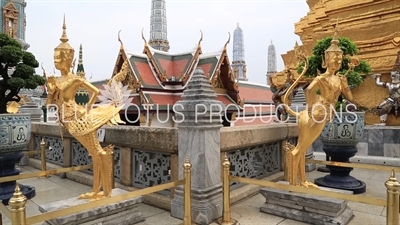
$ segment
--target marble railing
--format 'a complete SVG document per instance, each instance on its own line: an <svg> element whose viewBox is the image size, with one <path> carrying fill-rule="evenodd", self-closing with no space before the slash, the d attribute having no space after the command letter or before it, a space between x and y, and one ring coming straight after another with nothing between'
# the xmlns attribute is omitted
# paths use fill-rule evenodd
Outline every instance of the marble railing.
<svg viewBox="0 0 400 225"><path fill-rule="evenodd" d="M178 172L180 168L178 164L178 128L162 128L127 126L116 126L114 127L104 127L105 135L102 141L103 147L111 144L115 145L114 156L114 172L115 180L125 185L142 188L178 180ZM226 153L231 163L231 175L253 178L263 178L282 170L282 141L287 139L293 142L297 139L297 126L293 124L271 124L269 125L230 127L223 127L220 131L220 139L221 161ZM85 148L57 124L43 123L32 122L32 135L29 150L38 149L41 138L45 140L47 148L46 153L46 158L48 162L64 167L91 164L91 158ZM232 188L239 187L238 184L232 183ZM166 190L163 194L169 194ZM90 173L92 171L84 171Z"/></svg>

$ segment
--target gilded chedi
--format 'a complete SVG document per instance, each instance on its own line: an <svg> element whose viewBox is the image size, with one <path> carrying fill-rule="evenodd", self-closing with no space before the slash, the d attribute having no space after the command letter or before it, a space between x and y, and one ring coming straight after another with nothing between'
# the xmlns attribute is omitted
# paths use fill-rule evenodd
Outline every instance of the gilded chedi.
<svg viewBox="0 0 400 225"><path fill-rule="evenodd" d="M93 107L98 97L100 91L83 77L75 74L70 70L73 68L74 50L68 43L66 32L65 18L64 18L62 38L60 38L61 42L54 50L54 62L56 69L61 72L61 76L56 77L54 76L47 77L45 73L48 96L46 104L48 108L52 107L56 107L60 125L79 142L86 148L93 161L93 191L82 195L78 198L91 199L93 200L111 196L112 187L113 145L110 145L103 148L100 144L97 135L97 130L105 124L116 124L120 122L118 115L123 106L119 103L112 103L105 104L95 107ZM90 94L90 98L87 107L77 104L75 100L75 94L80 87L86 89ZM115 90L116 93L121 93L121 90ZM114 85L114 87L119 87L119 85Z"/></svg>
<svg viewBox="0 0 400 225"><path fill-rule="evenodd" d="M301 18L295 25L295 33L300 36L303 45L300 47L304 50L310 52L317 41L332 34L336 20L339 18L341 22L341 36L346 37L353 41L358 47L360 51L357 55L360 59L367 61L372 67L372 73L377 73L381 74L381 81L390 83L391 79L390 74L393 69L396 59L397 53L400 49L400 1L396 0L360 0L356 1L352 0L307 0L310 10L305 17ZM353 90L354 102L355 103L370 110L366 112L366 124L375 124L380 123L379 115L374 114L374 109L389 95L388 90L382 88L375 85L375 80L369 76L366 76L363 84ZM293 49L282 56L286 67L292 68L296 68L295 62L291 60L295 54ZM389 115L387 119L387 125L400 125L400 118L396 119L394 115ZM292 72L297 73L294 69Z"/></svg>

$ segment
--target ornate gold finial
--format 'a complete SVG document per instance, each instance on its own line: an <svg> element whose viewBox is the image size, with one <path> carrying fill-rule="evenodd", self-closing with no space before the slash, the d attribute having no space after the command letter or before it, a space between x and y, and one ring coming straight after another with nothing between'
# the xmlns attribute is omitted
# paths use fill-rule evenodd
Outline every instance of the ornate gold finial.
<svg viewBox="0 0 400 225"><path fill-rule="evenodd" d="M227 50L227 46L230 42L230 38L231 36L229 31L228 34L229 36L227 41L224 46L224 50Z"/></svg>
<svg viewBox="0 0 400 225"><path fill-rule="evenodd" d="M9 203L10 206L19 207L24 206L26 203L27 199L23 194L20 189L19 185L17 182L15 190L12 197L10 198Z"/></svg>
<svg viewBox="0 0 400 225"><path fill-rule="evenodd" d="M60 39L60 41L64 43L68 42L69 39L68 38L66 34L66 24L65 19L65 15L64 13L63 21L63 25L62 27L63 31L62 35Z"/></svg>
<svg viewBox="0 0 400 225"><path fill-rule="evenodd" d="M145 47L149 46L148 45L147 41L146 40L143 33L144 28L143 27L141 32L142 38L143 42L144 40Z"/></svg>
<svg viewBox="0 0 400 225"><path fill-rule="evenodd" d="M230 163L226 152L225 151L224 157L223 166L225 167L229 167L230 165Z"/></svg>
<svg viewBox="0 0 400 225"><path fill-rule="evenodd" d="M394 169L392 169L391 172L389 180L393 181L391 180L397 180L396 177Z"/></svg>
<svg viewBox="0 0 400 225"><path fill-rule="evenodd" d="M201 34L200 40L199 40L198 44L198 48L201 48L201 43L203 39L203 34L202 30L200 30Z"/></svg>
<svg viewBox="0 0 400 225"><path fill-rule="evenodd" d="M62 28L63 30L62 35L60 39L61 43L54 49L63 50L72 50L72 51L74 50L68 43L69 40L66 33L66 26L65 13L63 19L63 24Z"/></svg>
<svg viewBox="0 0 400 225"><path fill-rule="evenodd" d="M119 30L118 35L118 40L120 43L120 49L124 49L123 43L120 37L120 34L121 30Z"/></svg>
<svg viewBox="0 0 400 225"><path fill-rule="evenodd" d="M192 167L190 163L189 158L186 158L184 164L183 165L184 169L190 169Z"/></svg>

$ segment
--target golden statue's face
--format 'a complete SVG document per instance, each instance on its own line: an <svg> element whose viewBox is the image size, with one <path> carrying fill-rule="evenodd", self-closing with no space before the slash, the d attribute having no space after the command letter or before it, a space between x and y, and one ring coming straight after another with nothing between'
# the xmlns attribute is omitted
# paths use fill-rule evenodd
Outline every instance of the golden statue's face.
<svg viewBox="0 0 400 225"><path fill-rule="evenodd" d="M336 71L340 70L342 63L343 58L343 54L341 53L332 53L330 54L329 54L328 68L333 69L335 71Z"/></svg>
<svg viewBox="0 0 400 225"><path fill-rule="evenodd" d="M65 51L61 50L55 50L54 55L54 64L57 70L62 70L69 69L71 66L72 61L73 60L69 59L69 55Z"/></svg>

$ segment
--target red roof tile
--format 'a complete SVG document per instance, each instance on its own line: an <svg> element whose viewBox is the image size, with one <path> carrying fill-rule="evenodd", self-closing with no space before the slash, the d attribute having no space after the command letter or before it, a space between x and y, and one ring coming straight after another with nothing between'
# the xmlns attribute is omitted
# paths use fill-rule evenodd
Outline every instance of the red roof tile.
<svg viewBox="0 0 400 225"><path fill-rule="evenodd" d="M166 73L166 76L170 78L171 76L179 77L186 72L186 67L189 61L188 59L183 59L175 61L168 60L164 59L158 59L162 67L162 69L164 69Z"/></svg>
<svg viewBox="0 0 400 225"><path fill-rule="evenodd" d="M208 76L206 77L210 77L212 76L212 72L214 72L210 70L212 69L214 65L211 63L207 63L209 64L198 65L198 67L199 67L204 71L204 75Z"/></svg>
<svg viewBox="0 0 400 225"><path fill-rule="evenodd" d="M269 88L256 85L247 84L239 83L239 94L241 99L245 101L245 103L271 103L272 101L272 93Z"/></svg>
<svg viewBox="0 0 400 225"><path fill-rule="evenodd" d="M133 63L135 68L135 73L140 79L143 85L146 86L150 85L153 86L159 86L159 84L156 77L155 76L152 71L149 64L146 62L141 62L136 61L132 62Z"/></svg>

